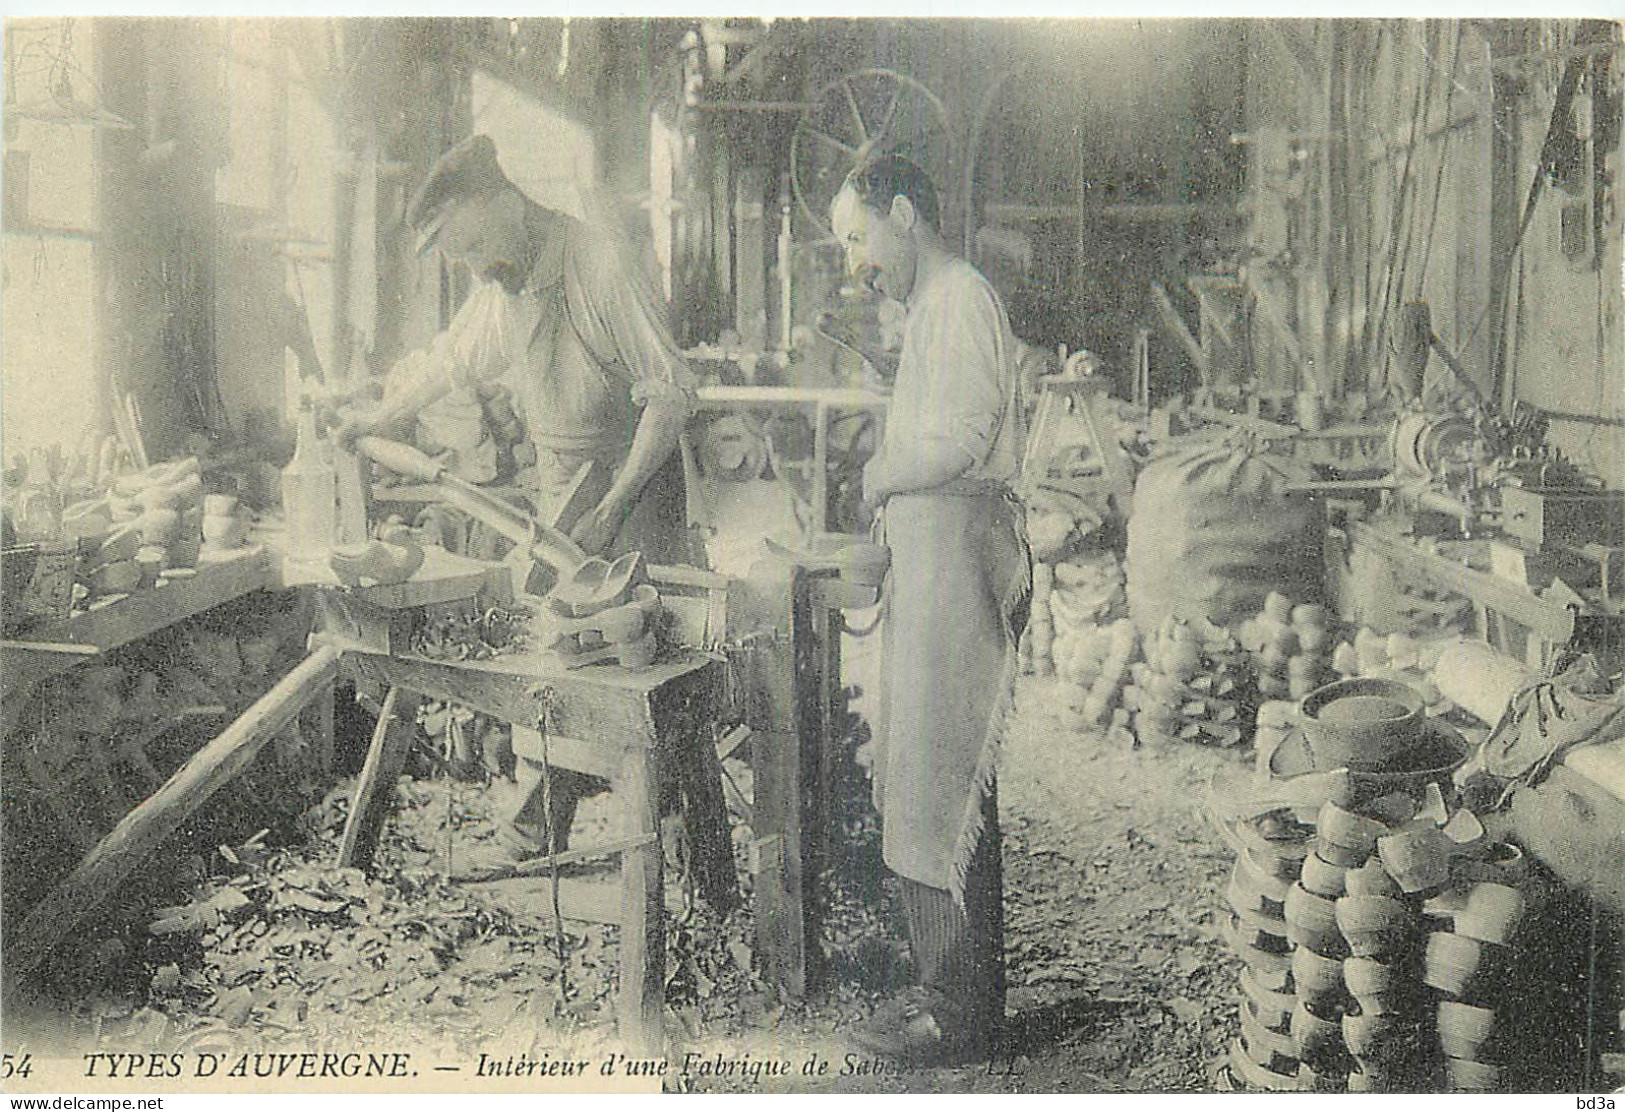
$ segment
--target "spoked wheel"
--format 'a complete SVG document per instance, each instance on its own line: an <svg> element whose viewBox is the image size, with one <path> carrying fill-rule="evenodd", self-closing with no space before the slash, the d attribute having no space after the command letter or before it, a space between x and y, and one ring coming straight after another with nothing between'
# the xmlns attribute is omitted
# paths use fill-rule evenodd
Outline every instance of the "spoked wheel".
<svg viewBox="0 0 1625 1112"><path fill-rule="evenodd" d="M851 72L822 87L810 100L791 141L792 188L804 212L823 233L830 235L829 207L847 174L873 154L895 153L915 161L933 178L943 210L944 231L957 220L958 181L949 116L943 103L928 87L911 77L888 69L867 69Z"/></svg>

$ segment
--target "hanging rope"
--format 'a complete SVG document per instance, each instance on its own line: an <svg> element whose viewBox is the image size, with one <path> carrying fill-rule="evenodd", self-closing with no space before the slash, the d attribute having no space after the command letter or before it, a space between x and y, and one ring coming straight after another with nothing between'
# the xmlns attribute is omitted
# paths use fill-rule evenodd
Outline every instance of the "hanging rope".
<svg viewBox="0 0 1625 1112"><path fill-rule="evenodd" d="M557 692L550 686L543 686L536 694L538 707L537 718L542 750L543 825L545 829L551 891L551 905L556 953L559 964L559 975L556 983L558 1007L561 1013L568 999L568 954L559 893L560 879L552 803L551 768L549 737L558 699Z"/></svg>

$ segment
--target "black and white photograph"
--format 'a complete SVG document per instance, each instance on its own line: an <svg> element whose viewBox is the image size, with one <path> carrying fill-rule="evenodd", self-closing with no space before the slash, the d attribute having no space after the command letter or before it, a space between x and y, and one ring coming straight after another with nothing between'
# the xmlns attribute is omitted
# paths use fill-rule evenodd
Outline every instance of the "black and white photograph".
<svg viewBox="0 0 1625 1112"><path fill-rule="evenodd" d="M922 14L536 15L8 14L3 23L3 324L0 329L0 1092L142 1111L196 1095L435 1100L547 1094L1538 1094L1600 1112L1625 1103L1625 45L1621 22L1535 10L1506 16L1031 15L989 4Z"/></svg>

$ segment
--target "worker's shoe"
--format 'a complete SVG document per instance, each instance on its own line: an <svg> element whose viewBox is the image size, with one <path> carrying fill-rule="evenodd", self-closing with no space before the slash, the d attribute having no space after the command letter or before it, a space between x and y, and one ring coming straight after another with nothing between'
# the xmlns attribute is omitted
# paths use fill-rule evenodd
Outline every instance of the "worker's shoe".
<svg viewBox="0 0 1625 1112"><path fill-rule="evenodd" d="M956 1066L989 1060L995 1048L996 1033L985 1025L976 1024L967 1010L954 1004L939 991L916 987L907 990L878 1008L869 1019L852 1030L850 1039L869 1053L895 1061L917 1065Z"/></svg>

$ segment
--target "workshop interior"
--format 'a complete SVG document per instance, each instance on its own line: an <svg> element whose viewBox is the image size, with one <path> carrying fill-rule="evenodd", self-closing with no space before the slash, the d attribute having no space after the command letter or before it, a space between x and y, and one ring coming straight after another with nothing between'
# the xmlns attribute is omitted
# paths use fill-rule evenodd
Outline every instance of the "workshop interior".
<svg viewBox="0 0 1625 1112"><path fill-rule="evenodd" d="M102 1052L174 1055L432 1046L460 1086L610 1049L671 1065L654 1087L735 1091L1610 1092L1625 1084L1625 232L1618 192L1624 76L1619 25L1583 20L484 18L36 18L5 23L0 953L6 1067ZM918 356L905 305L855 278L831 208L856 170L897 154L935 184L937 243L986 279L1008 319L1026 433L1007 495L1021 506L1030 575L999 769L1007 1004L995 1069L891 1072L880 1057L843 1072L843 1034L910 978L911 949L873 800L896 565L865 481ZM567 325L549 351L633 343L588 301L648 305L672 392L592 371L628 423L611 464L571 440L570 410L513 387L507 366L542 366L531 324L500 351L459 349L497 283L453 259L453 215L420 222L451 152L488 151L525 202L624 247L623 279L594 247L541 257L517 298L559 289ZM654 412L682 412L659 474L672 544L604 544L600 527ZM470 881L458 867L495 843L506 806L534 787L548 846ZM397 425L346 435L345 416L409 395L417 371L456 381ZM843 1075L765 1079L725 1064L816 1052Z"/></svg>

